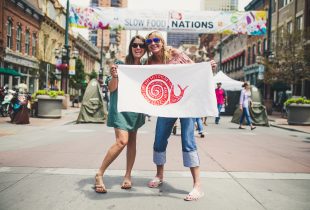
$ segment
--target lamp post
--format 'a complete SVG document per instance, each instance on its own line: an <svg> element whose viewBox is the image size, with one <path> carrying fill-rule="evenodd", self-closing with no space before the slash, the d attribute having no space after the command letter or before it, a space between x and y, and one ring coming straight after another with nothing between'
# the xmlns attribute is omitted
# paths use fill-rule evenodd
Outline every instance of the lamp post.
<svg viewBox="0 0 310 210"><path fill-rule="evenodd" d="M268 3L268 13L267 32L267 48L265 52L264 53L265 58L265 62L270 61L271 61L272 54L271 49L271 30L272 12L272 0L269 0ZM266 83L264 83L264 104L266 107L267 112L268 114L272 114L272 106L273 102L271 98L271 86ZM267 66L265 66L265 71L268 71Z"/></svg>
<svg viewBox="0 0 310 210"><path fill-rule="evenodd" d="M71 1L67 0L66 14L66 18L65 35L65 41L64 48L62 48L62 64L66 64L63 66L65 67L61 72L61 90L62 90L66 93L68 93L68 81L69 65L70 55L69 36L68 32L69 30L69 12L70 2Z"/></svg>
<svg viewBox="0 0 310 210"><path fill-rule="evenodd" d="M103 78L103 28L101 31L101 42L100 57L100 64L99 77L100 82Z"/></svg>

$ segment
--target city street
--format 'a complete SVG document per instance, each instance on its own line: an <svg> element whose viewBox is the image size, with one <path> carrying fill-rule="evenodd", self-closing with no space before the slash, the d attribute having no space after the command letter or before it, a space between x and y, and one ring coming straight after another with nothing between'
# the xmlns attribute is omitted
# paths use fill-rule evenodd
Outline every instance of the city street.
<svg viewBox="0 0 310 210"><path fill-rule="evenodd" d="M191 189L192 182L189 170L183 166L179 130L176 136L172 135L168 146L166 170L163 187L156 189L151 189L146 186L148 181L155 175L155 167L152 161L152 147L156 119L154 117L141 128L138 135L137 156L133 176L133 188L127 191L120 189L125 167L125 150L120 156L110 167L105 178L106 187L108 188L108 194L98 194L93 191L94 176L108 148L114 141L114 132L104 124L75 124L79 109L63 110L63 117L59 119L47 119L31 118L31 125L16 125L8 123L8 118L1 118L0 125L0 209L130 209L134 210L151 209L244 209L297 210L310 208L309 194L310 190L310 133L293 131L275 127L258 127L254 131L237 129L238 125L231 123L231 117L222 117L220 124L216 125L213 118L208 118L208 124L205 128L206 133L205 138L200 138L196 134L201 164L201 174L205 197L196 202L186 202L182 199Z"/></svg>

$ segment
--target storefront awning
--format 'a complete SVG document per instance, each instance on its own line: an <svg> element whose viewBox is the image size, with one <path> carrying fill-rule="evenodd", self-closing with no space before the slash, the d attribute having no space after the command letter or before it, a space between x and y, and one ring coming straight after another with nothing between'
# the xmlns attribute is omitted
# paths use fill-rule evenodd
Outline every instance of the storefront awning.
<svg viewBox="0 0 310 210"><path fill-rule="evenodd" d="M12 69L6 68L4 68L0 67L0 74L3 74L15 76L20 76L18 77L23 76L17 71Z"/></svg>

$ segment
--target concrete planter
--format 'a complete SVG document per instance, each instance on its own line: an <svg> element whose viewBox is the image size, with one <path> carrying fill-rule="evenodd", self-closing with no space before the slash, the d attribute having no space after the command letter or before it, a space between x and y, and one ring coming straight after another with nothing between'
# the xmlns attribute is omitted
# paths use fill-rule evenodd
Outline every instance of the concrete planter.
<svg viewBox="0 0 310 210"><path fill-rule="evenodd" d="M287 106L288 114L288 124L293 125L310 125L310 104L294 104L294 103Z"/></svg>
<svg viewBox="0 0 310 210"><path fill-rule="evenodd" d="M47 118L61 118L62 103L64 98L63 96L58 96L55 98L51 98L50 96L46 95L39 95L37 96L38 102L38 117Z"/></svg>

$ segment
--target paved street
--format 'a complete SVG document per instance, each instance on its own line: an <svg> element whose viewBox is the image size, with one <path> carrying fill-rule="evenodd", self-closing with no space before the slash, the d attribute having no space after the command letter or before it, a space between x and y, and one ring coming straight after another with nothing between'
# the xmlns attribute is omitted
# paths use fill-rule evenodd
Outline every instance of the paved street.
<svg viewBox="0 0 310 210"><path fill-rule="evenodd" d="M108 194L97 194L93 192L94 175L102 160L105 153L114 140L114 132L104 124L75 124L79 109L71 108L63 111L63 117L59 119L47 119L31 118L31 125L13 125L7 122L9 118L0 118L0 209L127 209L131 210L158 209L232 209L250 210L248 209L289 210L310 209L309 195L310 191L310 137L309 126L297 127L286 125L276 116L272 118L274 126L268 127L257 127L255 131L237 129L238 125L231 123L231 117L222 117L220 125L215 125L212 118L208 118L208 124L205 128L206 133L205 138L197 138L198 148L200 156L203 186L206 196L197 202L184 202L183 198L191 188L192 183L188 169L183 167L179 130L177 135L170 138L168 149L166 169L163 186L159 189L151 189L146 187L147 182L155 175L155 168L152 162L152 147L156 119L154 117L139 131L136 162L134 167L133 182L133 188L127 191L121 190L120 186L125 167L125 152L111 165L105 178L105 182L108 189Z"/></svg>

